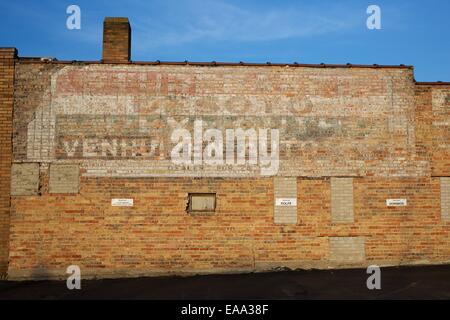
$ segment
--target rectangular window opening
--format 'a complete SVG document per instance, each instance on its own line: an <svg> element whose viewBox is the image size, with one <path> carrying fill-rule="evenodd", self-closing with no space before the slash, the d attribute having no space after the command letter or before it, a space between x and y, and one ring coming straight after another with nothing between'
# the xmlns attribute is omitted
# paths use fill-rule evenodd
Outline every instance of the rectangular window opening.
<svg viewBox="0 0 450 320"><path fill-rule="evenodd" d="M216 193L189 193L188 198L188 204L187 208L189 213L211 213L215 212L216 206Z"/></svg>

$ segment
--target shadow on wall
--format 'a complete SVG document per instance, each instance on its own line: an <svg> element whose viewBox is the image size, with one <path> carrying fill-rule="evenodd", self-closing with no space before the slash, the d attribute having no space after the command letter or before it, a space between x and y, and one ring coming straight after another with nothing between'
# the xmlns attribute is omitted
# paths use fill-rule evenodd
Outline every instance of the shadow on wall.
<svg viewBox="0 0 450 320"><path fill-rule="evenodd" d="M39 265L32 269L30 276L30 279L37 280L46 280L51 278L51 274L52 273L48 272L47 268L46 268Z"/></svg>
<svg viewBox="0 0 450 320"><path fill-rule="evenodd" d="M29 279L38 280L47 280L53 277L51 271L50 273L47 267L44 267L43 259L38 254L38 259L37 263L32 269L29 276Z"/></svg>

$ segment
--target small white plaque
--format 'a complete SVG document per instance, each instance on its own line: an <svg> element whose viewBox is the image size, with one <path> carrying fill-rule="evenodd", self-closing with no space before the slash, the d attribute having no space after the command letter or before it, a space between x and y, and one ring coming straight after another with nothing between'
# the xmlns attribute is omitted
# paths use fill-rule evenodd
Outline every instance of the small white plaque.
<svg viewBox="0 0 450 320"><path fill-rule="evenodd" d="M134 202L133 199L112 199L111 201L111 205L114 206L133 206Z"/></svg>
<svg viewBox="0 0 450 320"><path fill-rule="evenodd" d="M386 201L386 205L389 206L407 206L407 199L387 199Z"/></svg>
<svg viewBox="0 0 450 320"><path fill-rule="evenodd" d="M297 199L295 198L276 198L276 206L286 206L288 207L293 206L297 206Z"/></svg>

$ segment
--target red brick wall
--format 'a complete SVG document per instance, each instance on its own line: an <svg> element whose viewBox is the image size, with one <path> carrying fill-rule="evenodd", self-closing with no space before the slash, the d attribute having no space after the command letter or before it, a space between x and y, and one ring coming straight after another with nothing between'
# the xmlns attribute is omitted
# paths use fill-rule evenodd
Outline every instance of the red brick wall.
<svg viewBox="0 0 450 320"><path fill-rule="evenodd" d="M448 122L450 117L450 85L438 84L433 85L425 84L418 84L416 90L417 111L418 113L417 120L419 124L418 130L418 134L421 138L422 145L425 147L424 151L431 159L433 176L450 176L450 131Z"/></svg>
<svg viewBox="0 0 450 320"><path fill-rule="evenodd" d="M10 202L10 183L12 154L12 127L13 105L14 79L14 70L16 50L12 48L0 48L0 277L6 273L8 265L8 255Z"/></svg>
<svg viewBox="0 0 450 320"><path fill-rule="evenodd" d="M354 190L355 222L350 224L332 224L330 217L330 179L314 179L298 178L298 224L290 226L273 225L273 183L271 178L259 179L219 179L148 178L144 179L82 179L80 195L50 195L46 193L39 197L15 198L12 205L11 252L10 277L63 277L65 269L70 264L79 264L85 276L128 276L176 273L205 273L262 270L278 267L305 268L341 267L329 260L329 237L365 236L366 263L361 264L395 265L417 263L428 264L450 262L450 222L441 222L439 210L439 181L435 179L381 179L367 178L355 179ZM217 212L213 215L190 215L186 212L187 192L217 192ZM115 197L134 197L134 206L130 208L111 208L110 200ZM410 205L400 208L386 208L385 199L395 196L407 198Z"/></svg>
<svg viewBox="0 0 450 320"><path fill-rule="evenodd" d="M190 127L195 117L203 118L209 127L230 128L277 128L281 130L280 151L280 174L298 176L355 176L376 175L421 176L429 173L429 162L416 157L414 130L414 85L412 69L406 68L345 68L239 67L213 67L121 64L117 65L95 64L49 64L44 68L37 64L21 63L17 75L18 94L16 108L19 112L14 125L14 152L17 160L65 159L63 145L88 136L93 136L111 140L129 136L140 137L140 121L147 121L149 128L164 145L170 144L170 123L187 121ZM107 160L122 160L118 157L93 156L92 166L96 169L112 169ZM159 148L153 157L141 157L137 160L168 160L171 148ZM71 158L82 159L81 142ZM52 124L48 115L55 117L55 130L51 131ZM31 83L39 87L41 91L28 89ZM254 176L256 172L249 172L246 176ZM33 144L27 141L33 135Z"/></svg>
<svg viewBox="0 0 450 320"><path fill-rule="evenodd" d="M415 106L416 104L415 116L416 149L417 157L430 163L433 156L433 122L432 99L432 87L429 86L417 85L415 92Z"/></svg>
<svg viewBox="0 0 450 320"><path fill-rule="evenodd" d="M114 276L263 270L278 267L307 268L348 267L330 259L330 238L364 237L365 260L351 266L450 262L450 223L441 218L439 176L448 176L448 147L446 126L449 88L415 85L411 69L245 67L140 66L136 65L74 65L19 62L16 69L14 136L14 162L38 162L41 166L39 195L12 197L9 274L11 278L64 277L67 265L78 264L84 276ZM284 164L279 175L297 177L297 223L292 225L274 225L274 202L273 177L249 176L231 176L201 177L204 171L193 177L121 176L117 173L147 164L142 171L155 172L149 159L114 159L100 156L89 159L79 156L72 159L58 158L59 150L48 137L52 133L51 116L57 113L55 138L61 133L70 136L134 133L135 117L171 115L179 120L188 113L212 118L231 114L250 119L251 125L269 121L280 115L287 116L280 157ZM354 223L332 223L330 177L353 177ZM79 194L49 194L49 163L76 163L81 169ZM217 192L217 212L212 215L190 215L185 211L189 192ZM111 207L111 198L134 198L134 207ZM89 170L117 165L117 160L122 167L107 174L87 174ZM407 207L386 207L387 198L407 198ZM128 128L123 120L104 122L112 114L129 116ZM158 132L164 134L167 124L161 121Z"/></svg>

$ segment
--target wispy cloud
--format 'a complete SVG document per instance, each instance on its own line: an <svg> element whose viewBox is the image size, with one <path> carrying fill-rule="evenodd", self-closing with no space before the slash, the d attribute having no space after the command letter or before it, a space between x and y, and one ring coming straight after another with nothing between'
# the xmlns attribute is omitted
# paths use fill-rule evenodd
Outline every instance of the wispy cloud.
<svg viewBox="0 0 450 320"><path fill-rule="evenodd" d="M357 15L346 8L335 6L305 6L295 5L270 8L257 7L250 10L236 5L221 1L202 1L192 0L178 5L156 18L152 14L152 19L138 18L133 20L133 27L141 50L149 49L157 47L179 45L199 41L234 41L255 42L314 36L334 32L339 32L353 28L360 23L361 14Z"/></svg>

